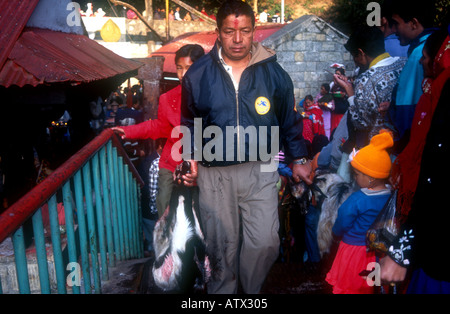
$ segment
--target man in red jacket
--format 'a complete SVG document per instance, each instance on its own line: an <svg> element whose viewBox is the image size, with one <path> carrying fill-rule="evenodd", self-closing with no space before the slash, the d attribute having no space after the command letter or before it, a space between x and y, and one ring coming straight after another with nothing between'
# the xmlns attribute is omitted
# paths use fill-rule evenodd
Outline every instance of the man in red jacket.
<svg viewBox="0 0 450 314"><path fill-rule="evenodd" d="M177 165L181 163L181 153L174 151L174 154L180 156L172 156L172 147L180 138L171 138L172 130L180 125L181 86L181 84L160 96L158 110L158 118L154 120L150 120L134 125L122 127L113 127L112 130L124 138L133 139L150 139L167 138L167 141L163 149L159 162L159 171L158 184L159 190L156 201L159 217L163 214L168 205L174 184L173 175ZM204 54L204 50L200 45L194 44L190 44L182 47L176 52L175 60L177 71L177 75L181 83L183 76L192 64Z"/></svg>

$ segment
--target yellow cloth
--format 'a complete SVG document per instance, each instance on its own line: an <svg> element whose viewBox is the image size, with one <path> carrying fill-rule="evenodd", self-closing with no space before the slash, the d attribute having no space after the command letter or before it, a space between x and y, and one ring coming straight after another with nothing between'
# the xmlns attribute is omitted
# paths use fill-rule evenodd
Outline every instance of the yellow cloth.
<svg viewBox="0 0 450 314"><path fill-rule="evenodd" d="M369 68L373 67L375 65L382 60L387 58L390 57L390 54L386 52L387 53L384 53L378 56L373 60L372 61L369 65Z"/></svg>

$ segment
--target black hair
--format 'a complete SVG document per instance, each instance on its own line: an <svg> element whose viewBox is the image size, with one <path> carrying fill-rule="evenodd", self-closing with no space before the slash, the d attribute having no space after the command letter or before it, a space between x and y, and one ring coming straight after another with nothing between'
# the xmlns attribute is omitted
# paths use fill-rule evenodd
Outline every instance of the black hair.
<svg viewBox="0 0 450 314"><path fill-rule="evenodd" d="M385 52L384 36L381 30L377 26L372 26L362 25L355 30L352 34L347 42L344 46L350 53L354 56L358 54L358 49L360 49L369 56L374 58L381 54Z"/></svg>
<svg viewBox="0 0 450 314"><path fill-rule="evenodd" d="M223 21L230 15L234 15L237 17L241 15L247 16L251 18L253 28L255 25L255 18L253 10L251 6L241 0L226 0L218 10L216 19L217 23L217 28L220 30L223 24Z"/></svg>
<svg viewBox="0 0 450 314"><path fill-rule="evenodd" d="M306 101L307 100L314 101L313 96L311 95L306 95L304 99Z"/></svg>
<svg viewBox="0 0 450 314"><path fill-rule="evenodd" d="M394 0L385 0L382 5L381 8L381 17L387 18L386 19L388 23L391 28L393 27L392 13L392 9Z"/></svg>
<svg viewBox="0 0 450 314"><path fill-rule="evenodd" d="M337 71L338 72L342 75L345 75L345 69L341 68L336 68L335 73Z"/></svg>
<svg viewBox="0 0 450 314"><path fill-rule="evenodd" d="M324 83L320 86L323 87L324 87L328 94L330 91L330 85L326 83Z"/></svg>
<svg viewBox="0 0 450 314"><path fill-rule="evenodd" d="M204 50L201 45L195 44L187 44L178 49L175 55L175 63L181 58L186 57L190 57L191 61L194 62L204 55L205 54Z"/></svg>
<svg viewBox="0 0 450 314"><path fill-rule="evenodd" d="M448 32L446 28L442 28L432 33L427 39L424 45L423 49L424 49L433 61L435 57L436 57L443 42L448 35Z"/></svg>
<svg viewBox="0 0 450 314"><path fill-rule="evenodd" d="M159 138L155 140L155 147L158 148L158 146L164 147L167 141L167 138Z"/></svg>
<svg viewBox="0 0 450 314"><path fill-rule="evenodd" d="M435 24L434 22L435 14L437 13L434 5L435 1L411 0L396 0L391 3L389 1L390 9L389 13L392 15L395 14L402 18L405 22L409 22L415 17L421 25L425 28L430 28Z"/></svg>

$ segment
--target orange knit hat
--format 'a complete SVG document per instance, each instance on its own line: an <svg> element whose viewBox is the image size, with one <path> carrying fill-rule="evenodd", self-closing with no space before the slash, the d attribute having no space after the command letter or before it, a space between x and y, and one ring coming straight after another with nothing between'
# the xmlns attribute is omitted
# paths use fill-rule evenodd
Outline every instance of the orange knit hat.
<svg viewBox="0 0 450 314"><path fill-rule="evenodd" d="M390 132L382 129L379 134L372 137L370 144L364 147L355 153L351 161L351 165L356 169L369 176L376 178L383 179L389 177L392 163L389 154L386 149L393 146L393 138Z"/></svg>

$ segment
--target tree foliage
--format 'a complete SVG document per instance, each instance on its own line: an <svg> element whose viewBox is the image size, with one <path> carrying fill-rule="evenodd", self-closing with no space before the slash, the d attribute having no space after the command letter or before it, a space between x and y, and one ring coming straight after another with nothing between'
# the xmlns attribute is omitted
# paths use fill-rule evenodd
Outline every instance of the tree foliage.
<svg viewBox="0 0 450 314"><path fill-rule="evenodd" d="M366 23L367 16L370 12L367 9L367 4L375 1L371 0L335 0L331 6L320 16L328 22L346 34L350 33L360 25ZM436 26L440 26L448 23L449 19L450 4L450 0L423 0L426 1L433 1L435 4L436 13L435 22ZM378 0L379 5L383 3L383 0Z"/></svg>
<svg viewBox="0 0 450 314"><path fill-rule="evenodd" d="M259 11L258 13L262 12L264 9L268 9L268 12L270 15L274 15L276 11L277 11L281 13L281 1L279 0L258 0L258 7ZM294 15L294 11L289 5L285 4L284 13L284 14L286 18L290 16Z"/></svg>

